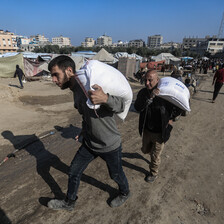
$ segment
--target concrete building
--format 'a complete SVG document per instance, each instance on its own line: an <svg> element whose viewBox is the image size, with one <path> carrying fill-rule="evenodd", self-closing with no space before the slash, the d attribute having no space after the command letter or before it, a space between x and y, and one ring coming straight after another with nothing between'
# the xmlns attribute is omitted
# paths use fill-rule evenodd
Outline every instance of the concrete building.
<svg viewBox="0 0 224 224"><path fill-rule="evenodd" d="M128 47L129 46L130 47L134 47L138 48L143 47L145 46L145 42L141 39L135 39L137 40L133 40L129 41Z"/></svg>
<svg viewBox="0 0 224 224"><path fill-rule="evenodd" d="M11 52L17 52L18 49L16 39L16 35L13 35L15 34L9 31L6 31L0 30L0 52L1 54Z"/></svg>
<svg viewBox="0 0 224 224"><path fill-rule="evenodd" d="M112 44L112 37L104 35L103 35L97 38L97 45L100 46L111 46Z"/></svg>
<svg viewBox="0 0 224 224"><path fill-rule="evenodd" d="M128 41L124 42L120 40L118 40L118 42L112 44L112 47L126 47L130 46L128 44L130 43L126 42Z"/></svg>
<svg viewBox="0 0 224 224"><path fill-rule="evenodd" d="M49 38L44 37L44 35L37 34L37 35L30 36L30 40L33 41L41 42L45 42L49 43Z"/></svg>
<svg viewBox="0 0 224 224"><path fill-rule="evenodd" d="M70 38L61 36L57 37L53 37L52 40L52 44L54 45L58 45L59 47L70 46L71 46L71 43Z"/></svg>
<svg viewBox="0 0 224 224"><path fill-rule="evenodd" d="M206 38L191 37L187 38L185 37L184 39L183 37L182 48L186 50L187 49L189 49L193 47L197 47L198 43L203 42L207 41L206 40Z"/></svg>
<svg viewBox="0 0 224 224"><path fill-rule="evenodd" d="M172 42L169 42L161 44L161 48L166 49L176 49L181 48L181 44L179 43Z"/></svg>
<svg viewBox="0 0 224 224"><path fill-rule="evenodd" d="M148 36L148 42L147 44L149 48L160 48L160 47L163 42L163 37L160 35L155 35L151 36Z"/></svg>
<svg viewBox="0 0 224 224"><path fill-rule="evenodd" d="M207 39L208 41L207 48L207 52L211 53L213 55L217 53L220 53L224 51L224 38L211 38Z"/></svg>
<svg viewBox="0 0 224 224"><path fill-rule="evenodd" d="M27 45L31 42L30 39L30 38L23 36L17 36L16 39L18 48L19 46L19 49L21 45Z"/></svg>
<svg viewBox="0 0 224 224"><path fill-rule="evenodd" d="M95 44L95 40L94 39L90 37L86 37L85 40L85 42L82 42L81 45L83 47L93 47Z"/></svg>
<svg viewBox="0 0 224 224"><path fill-rule="evenodd" d="M185 50L190 49L188 50L193 51L201 55L204 55L206 51L212 55L213 55L217 53L223 52L224 48L224 38L217 38L216 36L210 37L211 36L207 36L204 38L184 38L183 41L182 48Z"/></svg>

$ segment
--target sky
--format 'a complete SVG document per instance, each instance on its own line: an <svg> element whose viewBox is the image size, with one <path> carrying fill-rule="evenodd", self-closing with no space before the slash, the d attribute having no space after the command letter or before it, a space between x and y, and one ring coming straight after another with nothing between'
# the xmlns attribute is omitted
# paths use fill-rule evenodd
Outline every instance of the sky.
<svg viewBox="0 0 224 224"><path fill-rule="evenodd" d="M207 35L213 36L218 34L224 10L224 0L156 0L61 0L40 0L36 1L28 0L0 0L0 29L7 30L19 35L29 36L40 34L50 39L61 35L70 38L73 46L80 46L87 36L95 39L104 34L112 37L113 43L119 40L126 41L137 39L141 39L147 43L147 37L152 35L159 34L163 36L163 42L182 42L184 37L199 37L203 38Z"/></svg>

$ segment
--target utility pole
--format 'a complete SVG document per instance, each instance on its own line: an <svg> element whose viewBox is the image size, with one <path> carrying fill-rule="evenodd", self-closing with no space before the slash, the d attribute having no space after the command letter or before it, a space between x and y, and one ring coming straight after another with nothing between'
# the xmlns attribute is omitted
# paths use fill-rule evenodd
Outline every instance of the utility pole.
<svg viewBox="0 0 224 224"><path fill-rule="evenodd" d="M219 29L218 38L221 38L223 34L224 20L224 11L223 14L221 22Z"/></svg>

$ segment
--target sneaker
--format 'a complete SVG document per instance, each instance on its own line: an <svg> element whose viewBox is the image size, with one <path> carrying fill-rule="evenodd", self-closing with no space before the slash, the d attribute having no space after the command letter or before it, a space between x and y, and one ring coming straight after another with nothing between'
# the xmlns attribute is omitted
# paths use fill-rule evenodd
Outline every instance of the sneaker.
<svg viewBox="0 0 224 224"><path fill-rule="evenodd" d="M61 200L55 199L50 200L47 205L48 207L54 210L62 210L60 209L65 210L72 211L74 209L76 200L70 200L66 198L65 200Z"/></svg>
<svg viewBox="0 0 224 224"><path fill-rule="evenodd" d="M152 175L150 172L150 174L146 176L145 181L149 183L152 183L156 180L157 176L156 175Z"/></svg>
<svg viewBox="0 0 224 224"><path fill-rule="evenodd" d="M109 205L113 208L114 207L118 207L122 205L130 196L131 195L129 191L128 194L125 195L120 193L120 194L111 201Z"/></svg>

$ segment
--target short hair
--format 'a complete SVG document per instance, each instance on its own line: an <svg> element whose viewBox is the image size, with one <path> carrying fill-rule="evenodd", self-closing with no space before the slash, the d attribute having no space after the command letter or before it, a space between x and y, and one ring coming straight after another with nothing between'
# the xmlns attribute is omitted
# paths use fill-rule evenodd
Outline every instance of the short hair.
<svg viewBox="0 0 224 224"><path fill-rule="evenodd" d="M19 67L18 63L16 66L17 70Z"/></svg>
<svg viewBox="0 0 224 224"><path fill-rule="evenodd" d="M58 56L51 60L48 66L48 70L51 71L53 67L57 65L60 69L64 71L69 67L71 67L73 71L74 74L76 71L76 67L75 63L72 58L68 57L70 56L63 55L59 55L61 56Z"/></svg>

